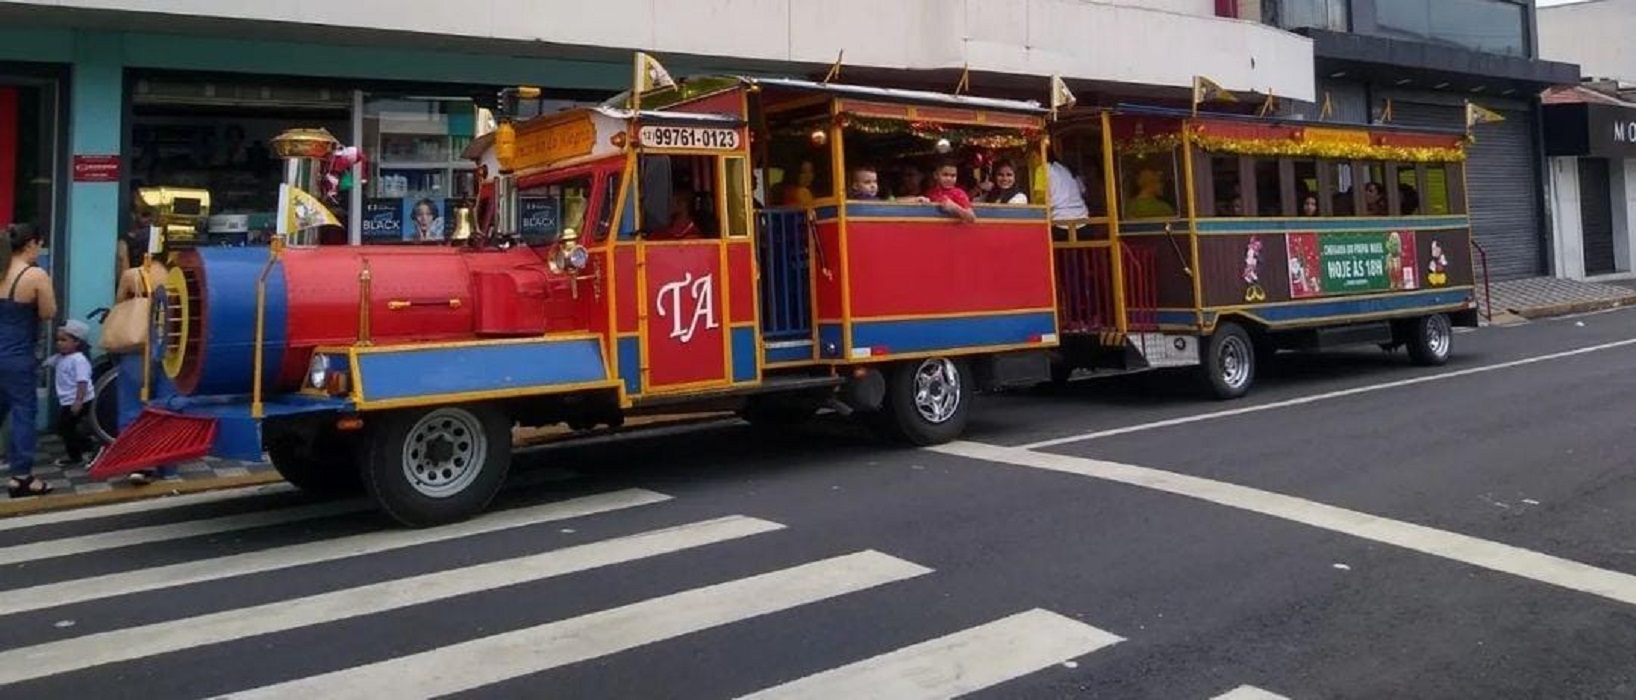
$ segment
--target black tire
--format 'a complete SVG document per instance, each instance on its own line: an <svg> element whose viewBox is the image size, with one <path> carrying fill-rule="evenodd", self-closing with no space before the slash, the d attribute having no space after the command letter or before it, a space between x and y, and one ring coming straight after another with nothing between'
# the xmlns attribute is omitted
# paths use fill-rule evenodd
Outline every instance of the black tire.
<svg viewBox="0 0 1636 700"><path fill-rule="evenodd" d="M1217 399L1230 400L1239 398L1247 394L1254 382L1257 368L1255 344L1245 329L1236 323L1231 321L1219 324L1214 334L1201 344L1201 370L1209 392Z"/></svg>
<svg viewBox="0 0 1636 700"><path fill-rule="evenodd" d="M1453 335L1452 326L1446 314L1435 314L1415 319L1407 325L1407 337L1403 338L1411 359L1415 364L1423 366L1439 366L1446 363L1451 354Z"/></svg>
<svg viewBox="0 0 1636 700"><path fill-rule="evenodd" d="M308 436L289 435L270 441L267 447L268 457L279 474L292 485L307 493L323 496L349 496L364 492L360 450L356 442L335 431L324 431L316 435Z"/></svg>
<svg viewBox="0 0 1636 700"><path fill-rule="evenodd" d="M744 406L736 412L739 417L754 426L770 428L798 426L808 421L823 407L824 398L804 393L791 393L755 395L747 398Z"/></svg>
<svg viewBox="0 0 1636 700"><path fill-rule="evenodd" d="M408 527L427 527L463 521L485 510L502 486L510 466L512 446L509 417L495 405L471 404L398 411L366 418L367 445L363 466L364 483L370 496L386 514Z"/></svg>
<svg viewBox="0 0 1636 700"><path fill-rule="evenodd" d="M890 371L885 404L877 429L885 432L888 437L917 446L927 446L950 442L963 434L968 423L975 392L975 384L966 363L948 358L929 358L902 363Z"/></svg>
<svg viewBox="0 0 1636 700"><path fill-rule="evenodd" d="M93 371L93 387L94 395L86 426L92 438L105 445L111 444L118 435L119 402L118 395L119 369L117 361L100 359Z"/></svg>

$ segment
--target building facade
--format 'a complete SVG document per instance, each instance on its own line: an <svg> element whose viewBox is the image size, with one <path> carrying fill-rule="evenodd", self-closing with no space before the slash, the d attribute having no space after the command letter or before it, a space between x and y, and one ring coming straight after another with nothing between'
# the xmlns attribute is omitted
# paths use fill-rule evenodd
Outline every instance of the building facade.
<svg viewBox="0 0 1636 700"><path fill-rule="evenodd" d="M438 213L473 186L468 166L458 156L474 128L470 98L511 84L545 88L546 109L605 98L629 86L633 49L658 55L673 74L726 71L820 77L841 52L849 79L952 88L963 67L969 67L973 92L1047 96L1047 75L1060 74L1080 93L1182 94L1201 71L1232 90L1272 89L1295 99L1313 99L1312 40L1259 23L1219 17L1215 0L935 0L800 2L793 0L726 0L701 13L697 3L607 0L562 11L556 3L480 0L457 3L368 0L322 3L168 0L0 0L0 222L34 222L48 233L50 266L66 299L65 314L80 317L112 302L118 233L130 226L132 194L140 186L198 187L210 191L214 233L247 234L270 225L280 171L267 154L267 140L287 127L320 126L369 153L371 171L341 212L366 238L395 236L427 200ZM1164 37L1165 50L1153 50L1153 37Z"/></svg>
<svg viewBox="0 0 1636 700"><path fill-rule="evenodd" d="M1636 50L1628 39L1636 27L1636 0L1589 0L1542 8L1538 11L1541 54L1581 65L1585 80L1580 85L1564 85L1545 94L1546 145L1550 163L1550 194L1554 206L1556 243L1563 252L1554 270L1559 277L1580 278L1636 273L1636 248L1633 227L1636 222L1636 83Z"/></svg>
<svg viewBox="0 0 1636 700"><path fill-rule="evenodd" d="M1578 82L1578 66L1540 57L1536 10L1531 0L1237 0L1226 8L1241 17L1254 18L1313 38L1318 105L1296 107L1295 112L1314 119L1327 99L1335 119L1370 122L1390 118L1391 123L1463 130L1467 100L1501 114L1506 121L1478 126L1466 170L1475 239L1486 257L1492 281L1549 274L1554 264L1547 196L1540 92L1553 85Z"/></svg>

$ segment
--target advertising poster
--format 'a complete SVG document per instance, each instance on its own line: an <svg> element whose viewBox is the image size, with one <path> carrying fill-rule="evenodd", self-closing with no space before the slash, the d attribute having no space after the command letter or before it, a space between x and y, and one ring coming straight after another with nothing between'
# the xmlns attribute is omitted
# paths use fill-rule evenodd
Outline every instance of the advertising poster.
<svg viewBox="0 0 1636 700"><path fill-rule="evenodd" d="M1420 285L1415 233L1410 230L1378 233L1291 233L1286 238L1291 294L1292 298L1419 289Z"/></svg>
<svg viewBox="0 0 1636 700"><path fill-rule="evenodd" d="M403 239L403 215L402 200L394 197L384 199L366 199L364 205L361 236L364 242L378 242L399 241Z"/></svg>
<svg viewBox="0 0 1636 700"><path fill-rule="evenodd" d="M429 198L408 198L401 201L403 208L403 222L402 241L439 241L445 238L444 200Z"/></svg>
<svg viewBox="0 0 1636 700"><path fill-rule="evenodd" d="M527 240L534 242L546 242L555 239L558 233L560 216L560 207L559 198L552 196L519 196L519 233Z"/></svg>

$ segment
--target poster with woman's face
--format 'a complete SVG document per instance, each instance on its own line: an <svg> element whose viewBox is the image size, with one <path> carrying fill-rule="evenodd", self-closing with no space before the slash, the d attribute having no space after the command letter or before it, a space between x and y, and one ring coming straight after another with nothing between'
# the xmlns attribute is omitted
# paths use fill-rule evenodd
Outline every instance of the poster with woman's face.
<svg viewBox="0 0 1636 700"><path fill-rule="evenodd" d="M429 198L411 198L405 200L405 213L403 219L403 238L407 241L426 241L441 240L445 239L443 201Z"/></svg>

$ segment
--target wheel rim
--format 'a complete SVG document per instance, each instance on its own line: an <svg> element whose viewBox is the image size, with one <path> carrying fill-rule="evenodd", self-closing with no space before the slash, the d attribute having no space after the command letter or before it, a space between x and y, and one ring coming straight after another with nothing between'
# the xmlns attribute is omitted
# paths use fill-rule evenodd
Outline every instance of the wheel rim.
<svg viewBox="0 0 1636 700"><path fill-rule="evenodd" d="M433 498L442 498L458 494L471 485L481 472L487 456L486 434L480 421L468 411L454 409L439 409L422 417L409 431L403 447L402 464L405 478L418 493Z"/></svg>
<svg viewBox="0 0 1636 700"><path fill-rule="evenodd" d="M1251 351L1249 345L1243 338L1236 336L1228 336L1223 339L1219 347L1218 354L1221 370L1221 377L1225 385L1234 389L1240 388L1247 383L1251 370Z"/></svg>
<svg viewBox="0 0 1636 700"><path fill-rule="evenodd" d="M1446 356L1451 344L1451 333L1446 319L1441 316L1430 317L1425 325L1425 340L1427 348L1431 351L1432 355L1439 358Z"/></svg>
<svg viewBox="0 0 1636 700"><path fill-rule="evenodd" d="M959 371L952 361L939 358L923 361L916 370L914 381L914 401L916 409L922 419L929 423L940 424L948 421L956 415L963 399Z"/></svg>

